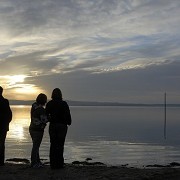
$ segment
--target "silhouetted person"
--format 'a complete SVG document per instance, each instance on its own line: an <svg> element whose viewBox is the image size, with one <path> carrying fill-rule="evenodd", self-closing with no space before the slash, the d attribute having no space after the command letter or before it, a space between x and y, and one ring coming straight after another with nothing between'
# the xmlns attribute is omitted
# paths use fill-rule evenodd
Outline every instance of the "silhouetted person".
<svg viewBox="0 0 180 180"><path fill-rule="evenodd" d="M31 121L29 129L30 134L32 139L33 145L31 153L31 167L35 168L39 168L44 166L43 165L40 160L39 153L40 144L41 144L44 132L44 129L48 120L47 119L46 111L45 111L44 107L47 101L47 97L46 95L41 93L41 94L38 95L36 99L36 102L32 104L31 113Z"/></svg>
<svg viewBox="0 0 180 180"><path fill-rule="evenodd" d="M64 149L64 145L68 127L67 125L71 125L71 116L68 104L64 101L62 99L62 94L60 89L59 88L55 88L52 93L52 97L51 95L52 100L47 103L46 107L46 111L49 117L49 121L50 123L49 127L50 143L50 165L51 169L56 169L63 168L64 164L64 159L63 155Z"/></svg>
<svg viewBox="0 0 180 180"><path fill-rule="evenodd" d="M5 141L7 133L8 130L9 132L9 124L12 119L12 112L9 105L9 101L2 96L3 90L3 89L0 85L0 166L3 166L4 165L5 155Z"/></svg>

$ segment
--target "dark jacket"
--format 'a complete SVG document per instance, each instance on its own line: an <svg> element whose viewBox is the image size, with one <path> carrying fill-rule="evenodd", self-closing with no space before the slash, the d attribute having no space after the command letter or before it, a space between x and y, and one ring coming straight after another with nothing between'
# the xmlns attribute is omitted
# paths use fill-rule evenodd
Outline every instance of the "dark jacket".
<svg viewBox="0 0 180 180"><path fill-rule="evenodd" d="M0 131L8 131L9 129L9 124L12 119L12 112L9 105L9 101L2 96L0 96Z"/></svg>
<svg viewBox="0 0 180 180"><path fill-rule="evenodd" d="M29 129L31 130L38 131L43 131L45 127L48 120L47 119L46 111L45 110L43 106L42 105L38 105L36 102L32 104L31 113L31 121Z"/></svg>
<svg viewBox="0 0 180 180"><path fill-rule="evenodd" d="M46 112L49 117L49 122L52 123L59 123L67 125L71 125L71 116L70 112L69 107L66 101L60 100L52 100L48 102L46 106Z"/></svg>

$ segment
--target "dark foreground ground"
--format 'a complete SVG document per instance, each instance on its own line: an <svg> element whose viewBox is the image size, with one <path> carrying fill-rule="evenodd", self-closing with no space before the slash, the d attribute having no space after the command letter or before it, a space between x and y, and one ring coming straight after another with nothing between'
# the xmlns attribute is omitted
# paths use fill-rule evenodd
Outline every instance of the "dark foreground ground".
<svg viewBox="0 0 180 180"><path fill-rule="evenodd" d="M119 167L113 166L109 167L105 165L84 165L70 164L66 165L64 169L56 170L51 170L49 165L45 165L45 167L40 169L36 169L30 168L29 164L18 164L6 163L5 166L0 166L0 180L72 180L97 180L95 179L104 180L131 180L180 180L180 167L157 167L143 168Z"/></svg>

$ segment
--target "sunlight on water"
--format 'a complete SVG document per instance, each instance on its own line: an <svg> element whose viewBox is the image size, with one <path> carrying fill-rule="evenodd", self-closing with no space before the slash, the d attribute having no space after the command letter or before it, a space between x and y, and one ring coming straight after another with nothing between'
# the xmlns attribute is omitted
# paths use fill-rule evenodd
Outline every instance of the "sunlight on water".
<svg viewBox="0 0 180 180"><path fill-rule="evenodd" d="M12 130L13 128L13 133L9 133L8 136L9 138L23 140L25 138L24 135L24 131L22 126L18 125L16 125L12 124L11 127Z"/></svg>
<svg viewBox="0 0 180 180"><path fill-rule="evenodd" d="M24 128L27 128L29 126L30 120L30 106L12 106L13 116L12 122L10 124L10 131L8 133L7 137L10 139L23 140L27 138L27 132L24 131Z"/></svg>

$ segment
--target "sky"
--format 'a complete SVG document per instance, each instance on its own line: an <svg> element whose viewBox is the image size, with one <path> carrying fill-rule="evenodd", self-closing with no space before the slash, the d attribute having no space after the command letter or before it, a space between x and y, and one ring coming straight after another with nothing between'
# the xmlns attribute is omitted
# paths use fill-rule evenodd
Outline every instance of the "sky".
<svg viewBox="0 0 180 180"><path fill-rule="evenodd" d="M162 103L165 91L167 94L167 99L169 103L180 103L180 0L42 0L0 0L0 84L4 89L4 96L9 99L24 100L34 100L39 93L45 93L50 100L52 90L57 87L61 89L65 100L90 101L108 102L143 103Z"/></svg>

